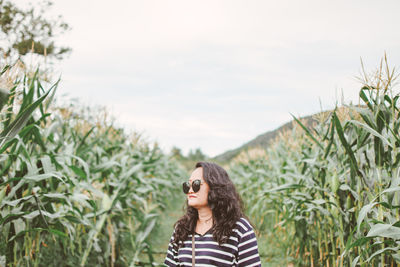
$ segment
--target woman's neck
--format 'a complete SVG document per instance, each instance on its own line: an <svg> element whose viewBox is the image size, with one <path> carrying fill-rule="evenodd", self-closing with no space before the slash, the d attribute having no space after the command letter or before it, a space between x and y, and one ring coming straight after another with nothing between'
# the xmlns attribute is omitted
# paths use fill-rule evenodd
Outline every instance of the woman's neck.
<svg viewBox="0 0 400 267"><path fill-rule="evenodd" d="M212 223L212 211L208 206L206 207L205 207L198 209L198 219L200 223L207 223L211 221Z"/></svg>

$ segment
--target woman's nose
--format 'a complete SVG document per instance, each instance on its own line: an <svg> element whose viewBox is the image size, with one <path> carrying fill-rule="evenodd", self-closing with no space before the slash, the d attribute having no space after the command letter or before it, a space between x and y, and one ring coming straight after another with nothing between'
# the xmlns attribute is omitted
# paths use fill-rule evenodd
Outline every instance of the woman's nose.
<svg viewBox="0 0 400 267"><path fill-rule="evenodd" d="M192 186L190 186L188 194L189 193L194 193Z"/></svg>

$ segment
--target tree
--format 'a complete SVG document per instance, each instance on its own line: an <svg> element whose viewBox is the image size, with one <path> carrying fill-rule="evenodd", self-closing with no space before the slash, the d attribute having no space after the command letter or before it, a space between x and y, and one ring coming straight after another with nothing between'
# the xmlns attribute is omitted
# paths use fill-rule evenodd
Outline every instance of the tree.
<svg viewBox="0 0 400 267"><path fill-rule="evenodd" d="M68 53L71 49L67 47L63 47L56 45L54 39L58 36L69 30L69 25L63 21L61 16L58 16L57 19L50 19L45 17L46 12L49 10L53 3L50 1L40 1L35 7L31 4L27 9L18 8L15 4L8 0L0 0L0 52L12 61L20 58L30 52L36 54L58 59L62 59L64 55Z"/></svg>
<svg viewBox="0 0 400 267"><path fill-rule="evenodd" d="M175 146L171 149L170 156L171 154L171 157L178 159L182 159L184 156L183 157L181 149Z"/></svg>
<svg viewBox="0 0 400 267"><path fill-rule="evenodd" d="M196 148L196 149L194 152L191 148L190 150L187 157L188 159L194 161L199 161L204 160L208 157L204 154L203 153L200 148Z"/></svg>

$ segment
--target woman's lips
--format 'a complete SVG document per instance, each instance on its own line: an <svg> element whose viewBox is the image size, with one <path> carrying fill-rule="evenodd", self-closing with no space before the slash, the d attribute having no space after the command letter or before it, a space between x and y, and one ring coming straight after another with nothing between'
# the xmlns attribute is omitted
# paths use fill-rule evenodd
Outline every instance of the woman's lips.
<svg viewBox="0 0 400 267"><path fill-rule="evenodd" d="M196 198L196 196L194 195L189 195L189 198Z"/></svg>

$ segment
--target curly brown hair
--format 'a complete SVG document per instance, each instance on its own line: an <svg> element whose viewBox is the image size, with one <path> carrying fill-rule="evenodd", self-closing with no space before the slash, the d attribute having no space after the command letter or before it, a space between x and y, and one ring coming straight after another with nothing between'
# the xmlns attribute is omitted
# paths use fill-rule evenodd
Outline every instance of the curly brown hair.
<svg viewBox="0 0 400 267"><path fill-rule="evenodd" d="M214 163L208 162L197 162L195 168L203 167L203 178L208 185L210 189L208 193L208 205L211 209L214 223L213 230L213 238L221 245L226 242L234 229L237 221L242 217L248 218L244 215L243 208L243 202L234 185L225 170L220 166ZM173 236L175 245L178 249L187 238L189 234L194 233L198 217L198 210L188 205L187 199L185 207L186 212L174 225L175 230Z"/></svg>

